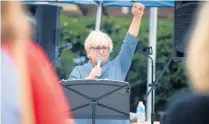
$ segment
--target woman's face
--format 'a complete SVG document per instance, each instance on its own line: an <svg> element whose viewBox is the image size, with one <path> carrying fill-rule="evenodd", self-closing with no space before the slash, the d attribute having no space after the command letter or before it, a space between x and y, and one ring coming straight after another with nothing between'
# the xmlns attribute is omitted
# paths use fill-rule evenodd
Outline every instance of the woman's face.
<svg viewBox="0 0 209 124"><path fill-rule="evenodd" d="M102 57L103 59L102 64L104 64L107 60L109 56L110 52L110 47L108 46L102 45L98 45L100 46L91 46L88 54L91 56L89 56L91 59L93 64L97 64L97 59L98 57Z"/></svg>

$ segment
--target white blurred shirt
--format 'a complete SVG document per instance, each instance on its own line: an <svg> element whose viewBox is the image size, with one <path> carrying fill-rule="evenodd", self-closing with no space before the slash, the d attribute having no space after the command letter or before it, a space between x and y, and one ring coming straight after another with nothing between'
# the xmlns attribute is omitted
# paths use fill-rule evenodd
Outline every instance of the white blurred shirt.
<svg viewBox="0 0 209 124"><path fill-rule="evenodd" d="M19 90L18 79L18 75L15 69L14 63L12 63L12 61L6 53L2 49L0 50L1 56L1 124L20 124L20 101Z"/></svg>

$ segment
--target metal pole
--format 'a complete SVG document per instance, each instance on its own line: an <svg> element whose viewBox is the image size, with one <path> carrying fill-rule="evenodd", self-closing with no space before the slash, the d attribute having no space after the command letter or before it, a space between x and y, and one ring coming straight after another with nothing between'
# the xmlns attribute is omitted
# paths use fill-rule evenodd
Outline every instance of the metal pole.
<svg viewBox="0 0 209 124"><path fill-rule="evenodd" d="M154 8L150 8L150 14L149 31L149 46L152 46L153 52L153 53L154 54L150 55L153 60L153 71L152 68L151 63L152 65L152 63L150 59L148 59L148 69L147 76L148 74L147 79L147 93L150 89L149 84L151 84L155 79L155 74L156 52L156 47L157 31L157 7L152 7ZM151 118L152 106L154 103L152 105L151 95L153 95L153 97L155 97L155 91L153 91L153 94L151 93L148 97L146 105L147 107L147 111L146 116L148 121L151 121ZM153 73L153 78L152 76ZM154 105L153 108L154 110Z"/></svg>
<svg viewBox="0 0 209 124"><path fill-rule="evenodd" d="M95 30L99 31L100 30L100 26L102 13L102 6L103 2L101 1L100 0L98 7L97 8L96 21Z"/></svg>

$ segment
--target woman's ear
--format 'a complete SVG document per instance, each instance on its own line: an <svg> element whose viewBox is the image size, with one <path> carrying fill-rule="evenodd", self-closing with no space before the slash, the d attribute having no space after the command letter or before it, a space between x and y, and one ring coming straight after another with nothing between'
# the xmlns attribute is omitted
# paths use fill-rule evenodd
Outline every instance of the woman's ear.
<svg viewBox="0 0 209 124"><path fill-rule="evenodd" d="M111 54L113 52L113 48L110 52Z"/></svg>
<svg viewBox="0 0 209 124"><path fill-rule="evenodd" d="M91 59L90 52L90 50L86 50L86 52L87 58Z"/></svg>

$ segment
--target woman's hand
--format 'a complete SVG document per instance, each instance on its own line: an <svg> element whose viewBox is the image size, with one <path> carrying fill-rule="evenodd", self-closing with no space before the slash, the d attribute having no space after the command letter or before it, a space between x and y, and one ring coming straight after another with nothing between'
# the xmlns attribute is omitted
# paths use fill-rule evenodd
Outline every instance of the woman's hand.
<svg viewBox="0 0 209 124"><path fill-rule="evenodd" d="M134 14L135 17L141 17L144 13L145 6L144 5L139 3L135 3L133 6Z"/></svg>
<svg viewBox="0 0 209 124"><path fill-rule="evenodd" d="M129 32L132 36L137 37L139 32L139 29L143 13L144 13L145 6L142 4L138 3L134 3L133 8L134 12L134 16L131 24L129 28Z"/></svg>
<svg viewBox="0 0 209 124"><path fill-rule="evenodd" d="M100 77L102 70L100 67L96 66L92 69L92 70L90 74L87 78L88 79L95 79L96 77Z"/></svg>

